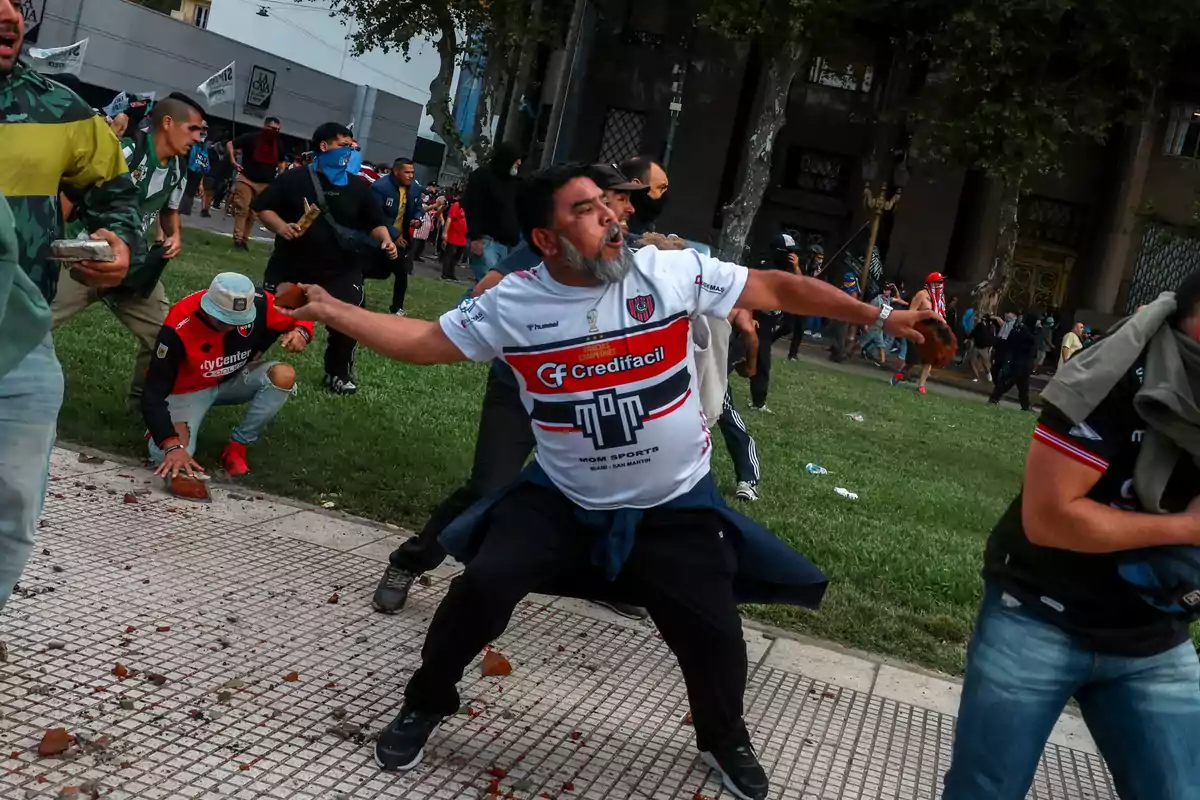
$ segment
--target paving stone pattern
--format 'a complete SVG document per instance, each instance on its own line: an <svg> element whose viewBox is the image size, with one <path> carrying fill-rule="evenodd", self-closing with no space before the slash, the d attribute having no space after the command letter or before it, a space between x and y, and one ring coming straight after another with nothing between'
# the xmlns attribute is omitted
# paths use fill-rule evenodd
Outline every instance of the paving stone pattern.
<svg viewBox="0 0 1200 800"><path fill-rule="evenodd" d="M0 622L0 638L9 644L8 664L0 664L0 797L202 798L209 797L314 799L356 798L729 798L696 755L682 680L671 654L651 628L609 623L542 600L522 604L498 646L515 668L508 679L483 679L476 661L461 688L467 707L435 733L423 767L405 776L384 774L372 763L370 738L397 713L405 681L417 664L422 637L454 567L414 591L408 610L393 618L369 612L380 560L353 551L396 534L260 498L220 495L211 506L197 506L165 496L139 472L109 463L87 464L56 450L45 518L33 560ZM748 725L773 782L773 799L938 798L953 735L953 717L759 664L752 671L746 697ZM1050 745L1030 796L1039 800L1109 800L1116 797L1099 757ZM46 729L64 726L76 740L64 757L38 757L37 747ZM118 663L131 673L122 678L113 673Z"/></svg>

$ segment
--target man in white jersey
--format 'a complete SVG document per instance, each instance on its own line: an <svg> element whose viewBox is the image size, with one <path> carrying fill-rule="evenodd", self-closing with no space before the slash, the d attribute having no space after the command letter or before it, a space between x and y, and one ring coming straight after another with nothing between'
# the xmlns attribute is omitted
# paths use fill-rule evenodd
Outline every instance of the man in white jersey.
<svg viewBox="0 0 1200 800"><path fill-rule="evenodd" d="M691 333L693 317L727 318L734 309L781 308L793 314L846 320L855 325L881 324L889 334L920 338L911 326L931 313L893 312L862 303L822 282L780 272L754 272L689 251L627 250L616 217L583 167L553 167L526 181L517 204L524 237L543 257L543 265L515 274L434 322L380 315L335 300L318 287L307 287L308 303L290 314L324 323L395 359L426 364L501 358L513 369L538 442L535 461L513 488L470 509L443 533L442 542L468 566L452 584L430 625L420 666L407 686L402 710L377 741L375 759L386 770L408 770L420 763L426 742L443 718L459 710L458 680L483 647L503 632L517 603L534 590L610 596L645 606L681 665L700 751L738 798L765 799L769 786L742 718L747 662L737 602L780 602L816 607L827 581L806 559L724 503L709 472L710 433L701 410Z"/></svg>

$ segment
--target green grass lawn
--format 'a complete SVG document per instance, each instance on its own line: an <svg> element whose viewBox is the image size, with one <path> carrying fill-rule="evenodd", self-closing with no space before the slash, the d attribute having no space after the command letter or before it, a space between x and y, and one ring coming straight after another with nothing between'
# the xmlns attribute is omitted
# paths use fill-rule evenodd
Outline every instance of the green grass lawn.
<svg viewBox="0 0 1200 800"><path fill-rule="evenodd" d="M890 390L883 376L873 379L780 362L774 373L770 401L773 417L745 411L764 469L763 498L751 512L823 568L832 582L820 613L785 607L752 607L747 613L775 625L959 673L981 585L978 575L985 536L1017 489L1033 420L1030 415L946 396L919 396L909 387ZM486 367L478 365L415 368L360 350L358 395L340 399L321 391L323 332L313 348L288 360L296 365L302 389L250 453L251 486L312 502L334 497L340 509L384 521L419 527L431 509L468 475ZM124 404L135 348L133 339L100 304L71 320L54 335L67 378L67 398L59 423L63 439L130 456L143 455L143 423ZM168 269L165 282L172 301L204 287L219 270L241 271L258 280L266 263L267 248L253 244L251 254L232 252L229 239L189 229L185 234L185 255ZM430 319L456 303L463 288L415 277L406 306L411 314ZM197 459L212 466L240 412L236 409L216 409L202 428ZM715 431L714 468L724 488L732 489L732 465ZM367 286L371 307L385 311L391 285L372 281ZM745 409L747 382L734 378L734 394ZM812 460L834 474L812 477L803 468ZM833 492L840 485L860 494L859 501L845 500ZM859 411L866 419L858 424L845 415Z"/></svg>

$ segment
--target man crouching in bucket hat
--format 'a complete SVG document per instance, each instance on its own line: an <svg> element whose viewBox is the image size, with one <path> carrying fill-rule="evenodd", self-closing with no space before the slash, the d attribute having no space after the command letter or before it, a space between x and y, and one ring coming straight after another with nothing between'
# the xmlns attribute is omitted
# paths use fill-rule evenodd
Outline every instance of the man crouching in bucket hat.
<svg viewBox="0 0 1200 800"><path fill-rule="evenodd" d="M156 474L169 478L204 470L193 458L200 426L212 406L249 404L246 413L221 454L220 462L231 477L247 474L246 445L253 444L296 389L295 371L290 365L260 358L278 339L287 352L300 352L312 341L313 324L288 317L277 311L271 293L257 293L250 278L236 273L217 274L209 288L186 297L171 308L160 331L148 372L142 409L149 433L149 455L157 467Z"/></svg>
<svg viewBox="0 0 1200 800"><path fill-rule="evenodd" d="M1042 394L1045 406L1030 447L1022 490L992 532L984 557L984 597L969 649L952 762L945 783L944 800L1019 800L1027 795L1046 739L1068 700L1074 696L1122 798L1194 798L1200 790L1200 664L1187 627L1200 616L1200 358L1200 271L1186 278L1176 294L1167 293L1118 325L1106 339L1067 362Z"/></svg>

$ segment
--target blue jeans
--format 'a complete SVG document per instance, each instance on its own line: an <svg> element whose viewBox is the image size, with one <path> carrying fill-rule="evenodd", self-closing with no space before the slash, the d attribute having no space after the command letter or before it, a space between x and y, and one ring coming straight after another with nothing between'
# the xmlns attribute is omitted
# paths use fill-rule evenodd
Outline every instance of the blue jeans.
<svg viewBox="0 0 1200 800"><path fill-rule="evenodd" d="M246 445L256 442L266 427L290 397L296 393L296 387L285 389L274 386L269 377L269 370L279 362L272 361L251 364L219 386L200 391L169 396L168 403L173 423L185 423L188 427L187 452L194 455L200 427L209 410L214 406L250 404L243 418L230 437L231 441ZM151 462L158 463L162 461L164 453L151 438L148 445Z"/></svg>
<svg viewBox="0 0 1200 800"><path fill-rule="evenodd" d="M50 453L55 439L57 418L62 403L64 388L63 375L48 333L44 340L11 370L0 378L0 609L4 606L18 580L31 552L46 493Z"/></svg>
<svg viewBox="0 0 1200 800"><path fill-rule="evenodd" d="M469 263L472 269L475 282L479 282L486 274L497 266L509 253L509 247L499 243L488 237L483 237L483 254L477 257L473 252L469 257Z"/></svg>
<svg viewBox="0 0 1200 800"><path fill-rule="evenodd" d="M803 329L815 334L820 334L824 321L822 317L809 316L804 318L804 327Z"/></svg>
<svg viewBox="0 0 1200 800"><path fill-rule="evenodd" d="M1118 795L1124 800L1193 800L1200 795L1200 662L1191 641L1158 655L1139 658L1110 655L1091 651L1058 627L1034 616L1012 597L988 585L968 651L967 666L950 769L946 777L943 800L1021 800L1026 796L1047 738L1069 698L1076 697L1090 731L1113 776Z"/></svg>

